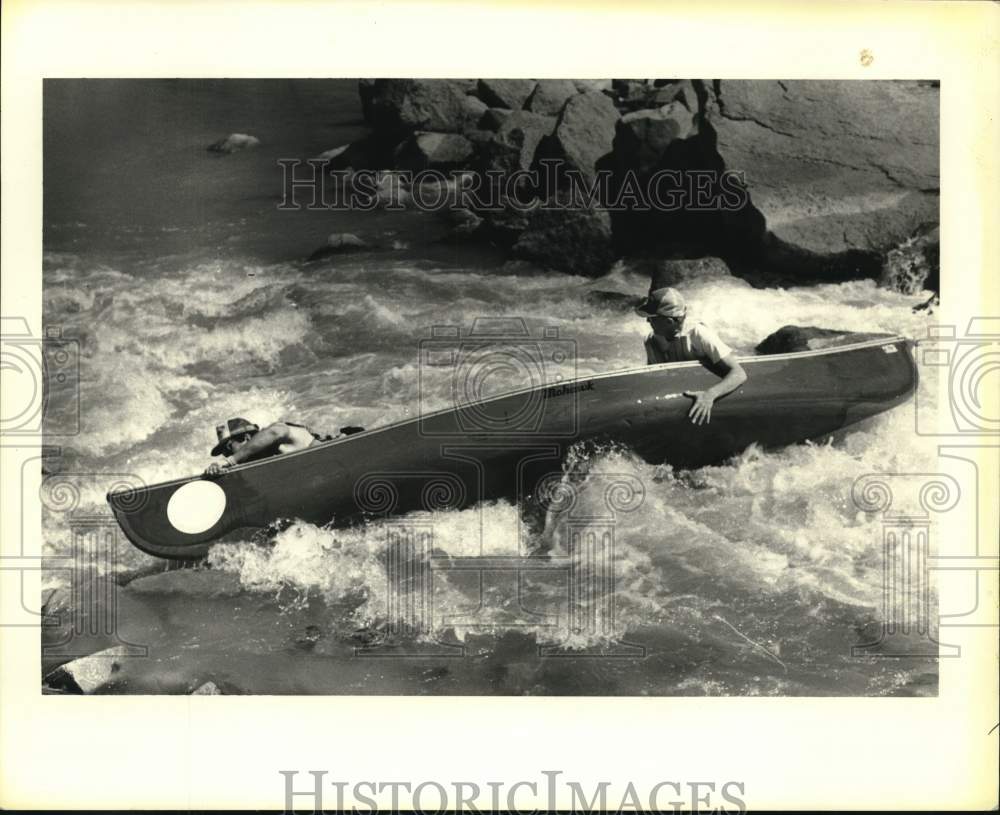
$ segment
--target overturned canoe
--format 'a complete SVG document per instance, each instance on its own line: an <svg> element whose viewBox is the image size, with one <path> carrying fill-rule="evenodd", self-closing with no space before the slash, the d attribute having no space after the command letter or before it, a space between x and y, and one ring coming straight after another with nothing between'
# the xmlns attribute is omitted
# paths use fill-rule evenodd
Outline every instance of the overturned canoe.
<svg viewBox="0 0 1000 815"><path fill-rule="evenodd" d="M694 426L686 416L693 401L683 392L701 390L719 380L698 362L668 363L531 388L435 412L315 446L310 449L237 466L212 479L197 476L107 495L124 535L138 548L156 556L185 559L203 557L212 542L235 530L265 527L283 517L336 526L419 510L461 509L483 500L504 498L516 501L535 495L544 480L559 477L563 455L578 441L625 444L647 461L689 468L719 462L755 443L770 448L822 437L902 403L914 392L917 376L909 341L897 336L831 349L741 359L749 380L735 392L716 402L709 425Z"/></svg>

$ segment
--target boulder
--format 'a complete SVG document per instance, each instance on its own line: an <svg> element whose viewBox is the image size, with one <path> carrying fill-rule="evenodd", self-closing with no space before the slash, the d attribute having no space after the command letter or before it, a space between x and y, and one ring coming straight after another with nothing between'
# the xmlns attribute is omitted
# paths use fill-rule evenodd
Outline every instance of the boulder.
<svg viewBox="0 0 1000 815"><path fill-rule="evenodd" d="M416 172L428 169L448 170L460 168L472 157L473 145L467 138L459 134L451 133L416 132L398 147L395 153L395 164L397 168Z"/></svg>
<svg viewBox="0 0 1000 815"><path fill-rule="evenodd" d="M467 127L469 106L465 83L457 80L429 79L379 79L366 88L362 96L369 94L367 106L368 114L366 118L384 139L402 138L416 131L430 131L448 133L460 133Z"/></svg>
<svg viewBox="0 0 1000 815"><path fill-rule="evenodd" d="M531 168L539 145L543 138L553 131L556 120L552 117L544 116L526 111L514 111L500 120L499 126L495 132L479 131L468 136L476 143L475 157L472 163L475 168L481 171L498 170L508 173L518 170L527 170Z"/></svg>
<svg viewBox="0 0 1000 815"><path fill-rule="evenodd" d="M891 336L891 334L857 332L827 329L809 326L786 325L771 334L755 347L756 352L762 355L786 353L835 347Z"/></svg>
<svg viewBox="0 0 1000 815"><path fill-rule="evenodd" d="M228 155L237 152L257 147L260 143L259 139L251 135L240 133L233 133L208 146L207 150L213 152L223 155Z"/></svg>
<svg viewBox="0 0 1000 815"><path fill-rule="evenodd" d="M609 94L613 94L613 80L609 79L575 79L571 81L578 92L582 93L588 91Z"/></svg>
<svg viewBox="0 0 1000 815"><path fill-rule="evenodd" d="M566 103L556 122L552 135L545 138L538 148L539 158L555 159L560 161L563 170L576 170L588 184L596 178L597 162L612 151L618 112L609 97L601 93L585 92L571 97Z"/></svg>
<svg viewBox="0 0 1000 815"><path fill-rule="evenodd" d="M614 153L619 165L633 169L644 175L651 173L659 167L667 150L675 140L689 138L698 132L697 122L691 111L678 100L674 100L659 108L652 110L641 110L626 114L617 121L613 145Z"/></svg>
<svg viewBox="0 0 1000 815"><path fill-rule="evenodd" d="M501 127L506 119L514 113L511 110L503 108L487 108L476 125L479 129L493 132L497 132Z"/></svg>
<svg viewBox="0 0 1000 815"><path fill-rule="evenodd" d="M688 283L700 279L710 278L731 277L732 273L727 264L720 258L710 256L696 259L658 259L634 263L636 270L648 271L650 278L650 288L654 289Z"/></svg>
<svg viewBox="0 0 1000 815"><path fill-rule="evenodd" d="M442 219L450 226L450 230L445 237L445 241L464 241L473 237L484 223L484 219L466 208L449 208L440 211Z"/></svg>
<svg viewBox="0 0 1000 815"><path fill-rule="evenodd" d="M778 246L825 256L851 251L881 253L909 238L923 223L939 221L939 88L908 81L721 81L702 84L707 90L707 117L716 136L717 150L727 169L744 172L752 204L763 214Z"/></svg>
<svg viewBox="0 0 1000 815"><path fill-rule="evenodd" d="M321 259L332 255L363 251L369 248L367 243L355 235L348 233L334 233L327 237L326 244L313 252L309 257L310 261Z"/></svg>
<svg viewBox="0 0 1000 815"><path fill-rule="evenodd" d="M528 214L526 227L519 235L511 250L514 257L531 262L543 267L587 277L600 277L607 273L615 258L612 242L610 218L602 209L560 208L548 210L539 207Z"/></svg>
<svg viewBox="0 0 1000 815"><path fill-rule="evenodd" d="M543 79L538 81L537 85L525 104L525 109L544 115L550 115L555 116L559 114L567 100L579 92L572 81L563 79Z"/></svg>
<svg viewBox="0 0 1000 815"><path fill-rule="evenodd" d="M478 129L481 125L479 124L483 116L489 108L487 104L475 96L467 95L463 103L463 115L462 132Z"/></svg>
<svg viewBox="0 0 1000 815"><path fill-rule="evenodd" d="M332 170L357 169L368 169L378 165L378 148L372 139L368 138L331 149L319 154L315 158L326 162L327 169Z"/></svg>
<svg viewBox="0 0 1000 815"><path fill-rule="evenodd" d="M477 90L478 96L491 107L507 108L513 110L519 110L523 108L526 101L533 91L536 84L535 80L525 79L479 79Z"/></svg>
<svg viewBox="0 0 1000 815"><path fill-rule="evenodd" d="M190 695L223 695L222 692L214 682L208 681L201 685L193 691L192 691Z"/></svg>

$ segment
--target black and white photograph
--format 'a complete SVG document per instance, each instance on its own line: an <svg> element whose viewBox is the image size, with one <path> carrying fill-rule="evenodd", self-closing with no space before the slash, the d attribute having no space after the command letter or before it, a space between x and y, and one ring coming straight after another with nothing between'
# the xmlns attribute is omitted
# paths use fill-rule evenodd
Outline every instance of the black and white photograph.
<svg viewBox="0 0 1000 815"><path fill-rule="evenodd" d="M79 432L42 462L47 611L67 622L43 629L43 688L58 693L828 696L923 696L937 694L936 591L926 571L928 535L917 525L884 534L886 473L934 471L935 442L918 436L913 417L935 423L937 370L917 365L915 345L937 309L939 230L939 82L925 81L412 78L343 80L46 80L44 87L44 315L46 330L77 355ZM73 593L79 563L94 579Z"/></svg>
<svg viewBox="0 0 1000 815"><path fill-rule="evenodd" d="M983 810L997 807L1000 538L1000 231L997 226L1000 8L994 3L938 2L533 4L414 2L116 4L13 0L2 7L0 363L0 805L6 810L530 811Z"/></svg>

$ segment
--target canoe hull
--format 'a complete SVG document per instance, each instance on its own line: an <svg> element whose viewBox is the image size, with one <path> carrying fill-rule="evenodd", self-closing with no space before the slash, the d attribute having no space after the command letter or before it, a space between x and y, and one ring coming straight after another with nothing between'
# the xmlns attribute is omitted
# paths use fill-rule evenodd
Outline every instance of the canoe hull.
<svg viewBox="0 0 1000 815"><path fill-rule="evenodd" d="M393 424L297 452L239 466L210 481L200 476L108 495L108 500L125 535L141 550L160 557L187 559L204 556L212 542L237 529L265 527L282 517L338 526L419 510L462 509L483 500L504 499L518 501L535 495L546 478L559 478L567 451L580 441L626 445L648 462L690 468L721 462L755 442L768 449L826 436L905 402L914 392L917 376L908 339L892 338L841 348L740 360L749 374L745 386L715 403L710 425L694 426L686 416L693 401L682 393L706 389L718 378L698 363L674 363L574 380L559 386L527 390Z"/></svg>

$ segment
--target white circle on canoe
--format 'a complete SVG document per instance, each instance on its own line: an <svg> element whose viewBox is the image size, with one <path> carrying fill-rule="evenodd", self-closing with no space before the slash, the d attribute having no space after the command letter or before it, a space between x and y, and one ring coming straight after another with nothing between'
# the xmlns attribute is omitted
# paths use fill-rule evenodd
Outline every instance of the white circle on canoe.
<svg viewBox="0 0 1000 815"><path fill-rule="evenodd" d="M226 494L219 485L210 481L201 480L190 482L179 488L169 499L167 510L168 520L175 529L185 534L197 534L208 530L221 518L226 506Z"/></svg>

